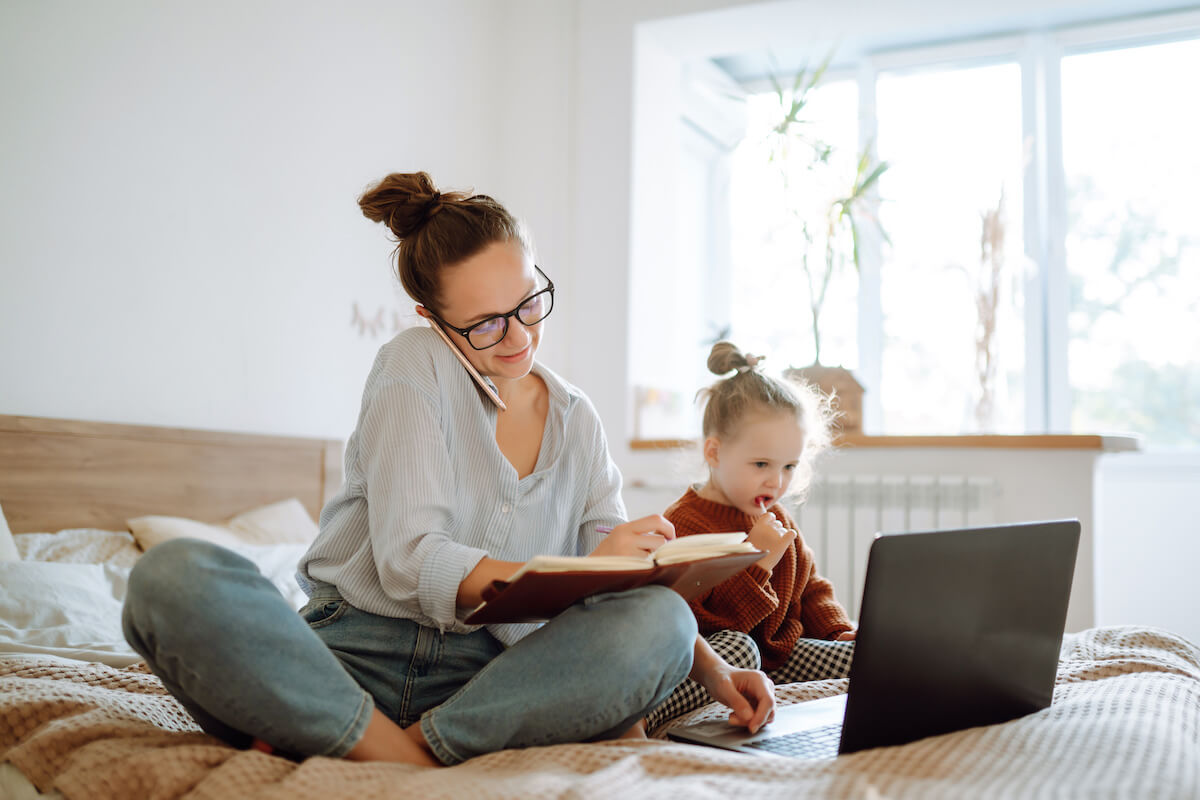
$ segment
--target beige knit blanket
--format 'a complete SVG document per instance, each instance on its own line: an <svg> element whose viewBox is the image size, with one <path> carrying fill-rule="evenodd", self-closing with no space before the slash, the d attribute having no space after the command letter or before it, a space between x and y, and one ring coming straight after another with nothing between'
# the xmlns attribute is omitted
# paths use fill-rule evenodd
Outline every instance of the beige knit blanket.
<svg viewBox="0 0 1200 800"><path fill-rule="evenodd" d="M1002 725L971 729L895 747L870 750L824 762L744 755L657 740L568 745L493 753L450 768L426 768L314 758L299 764L253 751L237 751L201 733L155 678L138 669L0 657L0 761L10 761L42 791L57 789L69 800L284 798L530 798L784 798L802 796L837 798L1200 798L1200 649L1179 637L1156 629L1104 628L1066 637L1052 707ZM845 691L845 680L779 686L781 704ZM715 705L692 713L693 717L719 715Z"/></svg>

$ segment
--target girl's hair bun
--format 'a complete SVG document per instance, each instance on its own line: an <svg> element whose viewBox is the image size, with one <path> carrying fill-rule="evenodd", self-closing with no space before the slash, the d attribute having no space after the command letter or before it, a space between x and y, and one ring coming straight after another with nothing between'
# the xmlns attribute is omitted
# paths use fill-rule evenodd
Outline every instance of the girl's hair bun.
<svg viewBox="0 0 1200 800"><path fill-rule="evenodd" d="M730 341L718 341L711 349L707 362L707 366L712 373L721 376L734 370L743 373L754 367L764 357L745 354Z"/></svg>

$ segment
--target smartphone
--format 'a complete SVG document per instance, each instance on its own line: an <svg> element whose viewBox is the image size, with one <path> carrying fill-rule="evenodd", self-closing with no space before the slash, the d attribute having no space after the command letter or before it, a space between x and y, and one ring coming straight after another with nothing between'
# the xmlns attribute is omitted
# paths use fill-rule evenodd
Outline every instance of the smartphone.
<svg viewBox="0 0 1200 800"><path fill-rule="evenodd" d="M475 382L500 410L506 410L506 406L495 391L474 367L435 320L429 318L428 322L451 350L459 361L463 365Z"/></svg>

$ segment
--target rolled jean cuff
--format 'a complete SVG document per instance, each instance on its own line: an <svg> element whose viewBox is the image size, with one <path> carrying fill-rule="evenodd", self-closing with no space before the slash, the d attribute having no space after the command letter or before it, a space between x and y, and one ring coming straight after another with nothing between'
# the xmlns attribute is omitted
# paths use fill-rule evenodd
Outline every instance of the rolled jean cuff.
<svg viewBox="0 0 1200 800"><path fill-rule="evenodd" d="M422 716L419 723L422 733L434 756L443 764L449 766L462 763L465 759L447 748L441 737L437 732L432 717L432 712L428 712Z"/></svg>
<svg viewBox="0 0 1200 800"><path fill-rule="evenodd" d="M369 724L375 707L373 697L364 690L357 710L353 718L339 739L321 755L333 758L342 758L362 739Z"/></svg>

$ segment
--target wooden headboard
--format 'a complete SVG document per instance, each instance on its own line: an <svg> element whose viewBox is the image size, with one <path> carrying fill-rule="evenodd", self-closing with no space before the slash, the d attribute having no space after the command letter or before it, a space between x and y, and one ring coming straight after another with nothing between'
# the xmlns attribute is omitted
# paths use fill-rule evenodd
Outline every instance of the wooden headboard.
<svg viewBox="0 0 1200 800"><path fill-rule="evenodd" d="M77 527L125 530L127 518L150 514L174 515L216 523L254 507L296 496L316 520L325 501L342 486L342 442L335 440L259 435L0 415L0 506L13 532L48 532Z"/></svg>

